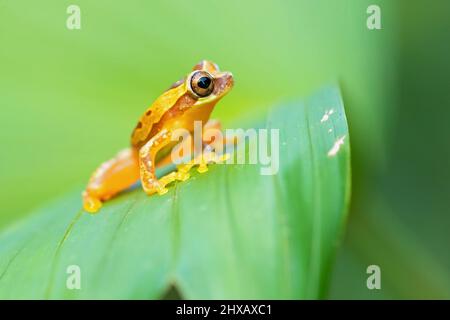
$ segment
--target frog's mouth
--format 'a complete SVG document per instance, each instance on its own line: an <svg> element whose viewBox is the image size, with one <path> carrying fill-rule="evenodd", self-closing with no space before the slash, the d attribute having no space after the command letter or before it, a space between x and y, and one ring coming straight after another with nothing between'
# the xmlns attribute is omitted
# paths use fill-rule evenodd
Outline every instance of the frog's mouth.
<svg viewBox="0 0 450 320"><path fill-rule="evenodd" d="M234 84L234 80L233 76L231 72L218 72L214 74L215 81L214 79L214 86L213 95L219 98L223 96L229 92L232 88Z"/></svg>

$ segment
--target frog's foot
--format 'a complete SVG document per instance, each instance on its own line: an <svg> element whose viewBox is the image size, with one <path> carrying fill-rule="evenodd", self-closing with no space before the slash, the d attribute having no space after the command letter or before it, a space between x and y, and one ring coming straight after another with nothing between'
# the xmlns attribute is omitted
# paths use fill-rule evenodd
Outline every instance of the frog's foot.
<svg viewBox="0 0 450 320"><path fill-rule="evenodd" d="M203 153L197 156L193 159L187 163L179 165L177 168L179 177L182 177L184 181L189 178L189 172L192 167L198 165L197 171L200 173L208 172L208 164L217 163L222 163L226 161L230 156L229 154L223 154L219 155L213 151L210 151L206 149Z"/></svg>
<svg viewBox="0 0 450 320"><path fill-rule="evenodd" d="M145 183L143 180L142 186L144 191L149 195L151 195L157 193L160 195L162 195L168 192L168 189L164 186L166 186L166 182L165 184L164 181L158 180L154 179L156 180L147 180Z"/></svg>
<svg viewBox="0 0 450 320"><path fill-rule="evenodd" d="M150 195L157 193L161 195L167 194L168 190L166 186L175 181L184 181L190 178L190 174L189 172L192 167L198 165L197 171L201 173L208 171L207 165L211 163L221 163L225 161L229 158L229 154L218 155L212 151L205 151L203 154L198 156L187 163L178 166L176 171L170 173L164 176L159 179L148 179L143 182L143 188L146 193Z"/></svg>
<svg viewBox="0 0 450 320"><path fill-rule="evenodd" d="M83 209L90 213L96 213L102 206L102 201L96 197L91 195L86 191L85 190L82 194L83 202Z"/></svg>
<svg viewBox="0 0 450 320"><path fill-rule="evenodd" d="M189 177L189 173L182 172L178 171L175 172L172 172L164 176L159 179L149 183L150 184L145 184L144 183L143 188L146 193L150 195L156 193L160 195L162 195L168 192L168 190L166 186L175 181L184 181L188 179Z"/></svg>

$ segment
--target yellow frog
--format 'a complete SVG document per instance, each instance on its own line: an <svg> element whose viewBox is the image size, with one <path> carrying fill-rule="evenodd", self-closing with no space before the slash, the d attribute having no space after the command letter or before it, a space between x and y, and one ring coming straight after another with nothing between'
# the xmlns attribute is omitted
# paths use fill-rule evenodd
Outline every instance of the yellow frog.
<svg viewBox="0 0 450 320"><path fill-rule="evenodd" d="M172 133L177 129L184 129L193 133L195 121L201 121L205 129L212 128L220 128L220 123L216 120L209 120L211 112L218 101L232 89L234 81L232 74L228 72L221 72L216 64L207 60L203 60L194 67L191 73L175 83L157 99L146 111L140 119L132 134L131 141L131 147L121 151L116 157L103 163L93 174L83 194L83 206L86 211L93 213L98 211L104 202L132 185L140 178L143 189L149 195L156 193L163 194L167 192L166 185L175 180L186 180L189 176L188 172L193 165L200 164L199 171L202 172L206 171L206 162L191 161L178 167L178 170L158 179L155 174L155 168L171 163L170 152L178 142L172 140ZM207 158L214 163L216 158L214 156Z"/></svg>

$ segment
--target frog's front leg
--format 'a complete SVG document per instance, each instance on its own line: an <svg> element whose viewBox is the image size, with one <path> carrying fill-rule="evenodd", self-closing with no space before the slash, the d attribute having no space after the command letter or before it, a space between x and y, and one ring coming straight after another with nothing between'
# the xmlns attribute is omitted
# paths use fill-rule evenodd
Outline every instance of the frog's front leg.
<svg viewBox="0 0 450 320"><path fill-rule="evenodd" d="M194 156L194 158L186 163L178 165L177 180L184 180L189 178L189 172L192 167L198 165L197 172L202 173L208 171L207 165L211 163L221 163L227 160L230 155L224 153L224 147L228 144L235 144L236 140L236 137L226 137L221 130L221 125L220 121L211 119L203 126L202 144L204 148L200 154Z"/></svg>
<svg viewBox="0 0 450 320"><path fill-rule="evenodd" d="M161 195L166 193L169 190L164 186L175 180L184 180L184 178L179 176L177 173L173 173L159 179L156 177L155 170L160 163L156 164L156 156L159 151L173 141L171 140L172 132L166 129L164 129L150 139L139 151L140 176L143 189L149 195L156 193Z"/></svg>

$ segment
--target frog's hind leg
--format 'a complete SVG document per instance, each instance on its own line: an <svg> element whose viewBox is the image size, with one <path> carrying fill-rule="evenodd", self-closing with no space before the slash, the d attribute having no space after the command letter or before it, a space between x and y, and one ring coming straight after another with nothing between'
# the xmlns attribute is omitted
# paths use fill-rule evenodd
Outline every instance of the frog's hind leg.
<svg viewBox="0 0 450 320"><path fill-rule="evenodd" d="M136 182L139 178L139 162L137 152L131 148L128 148L121 151L113 158L105 162L93 173L85 190L83 193L83 206L85 210L91 213L97 212L100 208L103 202L114 196L118 193L128 188Z"/></svg>

